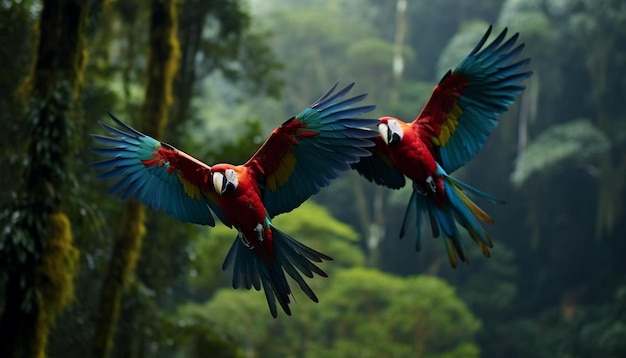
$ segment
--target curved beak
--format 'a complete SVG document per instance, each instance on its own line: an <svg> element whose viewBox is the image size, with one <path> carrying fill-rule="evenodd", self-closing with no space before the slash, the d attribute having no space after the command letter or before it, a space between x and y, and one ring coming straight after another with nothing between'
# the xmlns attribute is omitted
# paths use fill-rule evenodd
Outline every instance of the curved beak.
<svg viewBox="0 0 626 358"><path fill-rule="evenodd" d="M388 126L384 123L379 123L378 126L378 130L384 142L388 145L389 143L390 132L391 132Z"/></svg>
<svg viewBox="0 0 626 358"><path fill-rule="evenodd" d="M390 130L389 131L388 137L389 135L388 143L389 145L394 144L401 141L401 136L397 133Z"/></svg>
<svg viewBox="0 0 626 358"><path fill-rule="evenodd" d="M390 126L385 123L378 123L378 130L383 140L387 145L391 145L400 142L402 139L402 133L397 131L399 129L394 130L394 126Z"/></svg>
<svg viewBox="0 0 626 358"><path fill-rule="evenodd" d="M221 195L223 194L226 188L226 177L220 172L214 172L212 177L213 183L214 188L217 193Z"/></svg>

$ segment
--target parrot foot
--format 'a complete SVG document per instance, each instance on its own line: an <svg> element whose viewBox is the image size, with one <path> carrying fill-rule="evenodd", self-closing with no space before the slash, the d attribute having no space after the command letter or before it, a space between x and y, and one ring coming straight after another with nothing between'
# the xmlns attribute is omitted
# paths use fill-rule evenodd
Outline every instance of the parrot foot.
<svg viewBox="0 0 626 358"><path fill-rule="evenodd" d="M423 196L427 196L429 193L424 187L416 182L414 182L413 187L416 192L420 195ZM431 192L435 193L436 191L436 185L435 181L432 176L428 176L425 182L426 182L428 188Z"/></svg>
<svg viewBox="0 0 626 358"><path fill-rule="evenodd" d="M252 245L243 233L244 232L239 231L238 234L238 238L245 247L249 249L253 249L253 247Z"/></svg>
<svg viewBox="0 0 626 358"><path fill-rule="evenodd" d="M436 192L436 185L435 181L432 176L428 176L427 180L426 178L426 183L427 183L431 191L434 193Z"/></svg>
<svg viewBox="0 0 626 358"><path fill-rule="evenodd" d="M420 185L416 182L414 182L413 185L414 190L421 196L427 196L428 193L423 189L421 185Z"/></svg>
<svg viewBox="0 0 626 358"><path fill-rule="evenodd" d="M264 239L264 229L263 227L259 222L254 229L255 234L256 232L258 242L261 243L263 243Z"/></svg>

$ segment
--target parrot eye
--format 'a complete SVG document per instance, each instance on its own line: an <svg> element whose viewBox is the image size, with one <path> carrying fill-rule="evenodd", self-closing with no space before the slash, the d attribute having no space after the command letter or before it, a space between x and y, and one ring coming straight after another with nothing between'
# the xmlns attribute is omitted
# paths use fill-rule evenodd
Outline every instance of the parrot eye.
<svg viewBox="0 0 626 358"><path fill-rule="evenodd" d="M393 136L396 136L398 141L402 139L403 135L403 131L398 122L394 120L392 120L388 122L389 129L391 134L390 138L391 140Z"/></svg>
<svg viewBox="0 0 626 358"><path fill-rule="evenodd" d="M391 130L395 133L402 133L402 130L399 124L396 120L390 120L387 122L390 129Z"/></svg>
<svg viewBox="0 0 626 358"><path fill-rule="evenodd" d="M238 184L238 178L236 172L232 169L227 169L225 172L225 182L224 191L226 192L231 191L237 188Z"/></svg>

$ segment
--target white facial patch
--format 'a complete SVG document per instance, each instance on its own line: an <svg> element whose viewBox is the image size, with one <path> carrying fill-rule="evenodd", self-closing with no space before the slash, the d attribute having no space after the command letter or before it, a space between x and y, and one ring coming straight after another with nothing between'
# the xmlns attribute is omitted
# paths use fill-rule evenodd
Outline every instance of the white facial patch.
<svg viewBox="0 0 626 358"><path fill-rule="evenodd" d="M400 138L398 139L402 139L403 135L403 133L402 129L399 124L396 120L389 120L387 123L392 135L396 135Z"/></svg>
<svg viewBox="0 0 626 358"><path fill-rule="evenodd" d="M238 178L236 172L232 169L228 169L224 172L227 181L227 185L232 185L233 189L237 188L238 186Z"/></svg>

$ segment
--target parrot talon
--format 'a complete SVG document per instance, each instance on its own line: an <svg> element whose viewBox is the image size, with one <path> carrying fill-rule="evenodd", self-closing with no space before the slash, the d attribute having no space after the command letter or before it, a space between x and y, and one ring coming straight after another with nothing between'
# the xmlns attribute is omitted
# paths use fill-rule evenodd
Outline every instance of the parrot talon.
<svg viewBox="0 0 626 358"><path fill-rule="evenodd" d="M432 176L428 176L427 180L426 178L426 183L427 183L431 191L434 193L436 192L436 184Z"/></svg>
<svg viewBox="0 0 626 358"><path fill-rule="evenodd" d="M238 238L245 247L249 249L253 249L253 247L252 245L243 233L240 231L238 234Z"/></svg>
<svg viewBox="0 0 626 358"><path fill-rule="evenodd" d="M257 239L259 243L263 243L264 239L263 234L263 227L259 222L256 227L255 226L254 231L257 235Z"/></svg>
<svg viewBox="0 0 626 358"><path fill-rule="evenodd" d="M413 185L414 190L421 196L427 196L428 193L423 189L423 187L416 182L414 182Z"/></svg>

